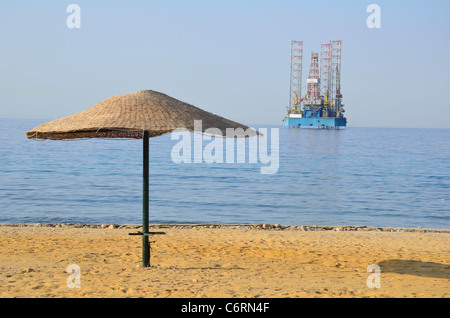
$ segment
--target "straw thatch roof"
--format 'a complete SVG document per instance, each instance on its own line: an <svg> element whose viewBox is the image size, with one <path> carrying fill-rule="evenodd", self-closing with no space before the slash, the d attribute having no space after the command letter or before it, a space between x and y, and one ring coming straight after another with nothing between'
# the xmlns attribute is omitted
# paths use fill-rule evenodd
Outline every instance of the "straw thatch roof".
<svg viewBox="0 0 450 318"><path fill-rule="evenodd" d="M178 128L194 131L194 120L202 120L202 130L204 131L209 128L218 128L225 137L226 128L242 128L248 136L256 135L256 131L250 129L246 126L213 114L159 92L148 90L143 90L131 94L112 96L81 112L45 123L27 132L27 137L34 139L53 139L58 140L63 139L86 138L142 138L144 131L148 131L150 137L155 137L172 131ZM242 133L239 137L246 137Z"/></svg>

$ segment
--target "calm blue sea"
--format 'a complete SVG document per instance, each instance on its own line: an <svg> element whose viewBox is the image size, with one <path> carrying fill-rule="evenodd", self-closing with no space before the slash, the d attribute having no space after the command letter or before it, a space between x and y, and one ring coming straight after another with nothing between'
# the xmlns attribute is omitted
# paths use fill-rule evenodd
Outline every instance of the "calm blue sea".
<svg viewBox="0 0 450 318"><path fill-rule="evenodd" d="M261 163L221 164L175 164L171 158L171 151L177 141L171 140L170 134L150 139L150 223L274 223L296 225L352 225L439 228L450 228L450 130L436 129L349 128L339 131L285 128L279 125L279 168L277 174L265 175L260 173ZM55 222L86 223L142 223L142 140L35 141L26 139L25 132L46 120L14 119L0 119L0 223Z"/></svg>

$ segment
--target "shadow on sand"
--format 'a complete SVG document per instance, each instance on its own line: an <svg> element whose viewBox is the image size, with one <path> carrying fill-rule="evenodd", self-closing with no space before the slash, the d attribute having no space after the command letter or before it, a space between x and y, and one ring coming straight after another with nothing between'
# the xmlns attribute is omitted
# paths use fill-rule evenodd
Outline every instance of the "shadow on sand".
<svg viewBox="0 0 450 318"><path fill-rule="evenodd" d="M442 278L450 280L450 264L443 264L432 262L426 262L411 260L407 260L394 259L390 260L385 260L378 263L382 272L388 272L402 274L414 275L422 277Z"/></svg>

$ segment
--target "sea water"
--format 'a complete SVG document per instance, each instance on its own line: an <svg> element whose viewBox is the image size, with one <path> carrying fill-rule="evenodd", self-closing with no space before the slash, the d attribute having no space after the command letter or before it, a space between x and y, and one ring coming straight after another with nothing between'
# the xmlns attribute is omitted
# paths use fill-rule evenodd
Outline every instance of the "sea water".
<svg viewBox="0 0 450 318"><path fill-rule="evenodd" d="M177 141L171 139L171 133L150 140L150 223L207 223L234 224L274 223L290 225L354 225L399 227L450 228L450 129L348 128L341 130L302 129L279 126L253 126L279 130L279 168L274 174L261 174L261 163L175 163L170 154ZM142 222L142 140L107 140L95 139L71 141L38 141L26 139L25 132L47 120L17 119L0 119L0 223L28 223L45 222L138 224Z"/></svg>

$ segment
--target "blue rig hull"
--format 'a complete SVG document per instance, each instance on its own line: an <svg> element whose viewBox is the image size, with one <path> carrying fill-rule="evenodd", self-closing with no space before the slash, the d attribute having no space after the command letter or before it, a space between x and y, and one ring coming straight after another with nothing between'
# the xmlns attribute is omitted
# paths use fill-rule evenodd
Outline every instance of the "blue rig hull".
<svg viewBox="0 0 450 318"><path fill-rule="evenodd" d="M315 127L320 128L333 128L338 129L341 127L346 127L346 122L347 124L346 118L323 118L313 117L291 118L287 117L284 121L286 126L305 128Z"/></svg>

